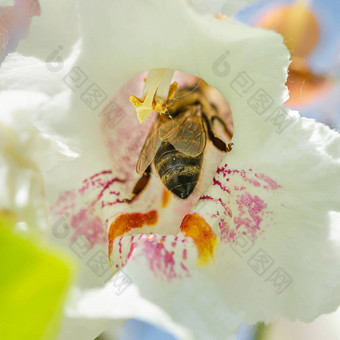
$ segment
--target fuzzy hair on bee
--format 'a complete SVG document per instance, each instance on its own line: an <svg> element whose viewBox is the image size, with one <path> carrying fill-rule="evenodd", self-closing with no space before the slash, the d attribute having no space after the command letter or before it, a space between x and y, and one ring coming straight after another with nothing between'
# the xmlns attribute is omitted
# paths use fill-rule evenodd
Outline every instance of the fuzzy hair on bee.
<svg viewBox="0 0 340 340"><path fill-rule="evenodd" d="M208 85L201 81L199 86L179 88L175 95L168 105L166 114L158 115L146 139L141 151L136 168L137 173L141 175L132 192L132 198L124 200L130 203L138 197L146 187L149 182L153 165L164 186L179 199L186 199L191 195L199 181L203 163L204 153L208 138L215 147L223 152L231 152L233 143L227 144L215 135L213 128L215 122L221 124L229 140L232 138L232 133L217 108L205 94Z"/></svg>

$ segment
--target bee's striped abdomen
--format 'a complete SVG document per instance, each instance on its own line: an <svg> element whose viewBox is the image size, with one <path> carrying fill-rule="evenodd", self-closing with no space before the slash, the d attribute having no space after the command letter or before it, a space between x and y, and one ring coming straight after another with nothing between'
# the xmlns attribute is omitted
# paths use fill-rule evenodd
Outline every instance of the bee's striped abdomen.
<svg viewBox="0 0 340 340"><path fill-rule="evenodd" d="M202 166L203 157L203 153L196 157L191 157L184 154L175 149L170 143L163 142L156 153L154 160L155 168L163 183L170 191L180 198L183 199L187 198L193 191L199 179Z"/></svg>

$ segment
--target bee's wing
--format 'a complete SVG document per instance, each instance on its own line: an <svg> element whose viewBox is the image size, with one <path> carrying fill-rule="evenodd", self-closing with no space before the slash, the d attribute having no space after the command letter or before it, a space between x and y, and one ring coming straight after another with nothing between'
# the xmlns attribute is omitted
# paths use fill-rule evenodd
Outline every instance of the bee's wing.
<svg viewBox="0 0 340 340"><path fill-rule="evenodd" d="M176 149L182 153L192 157L196 157L204 151L206 144L206 131L202 120L201 105L190 105L186 111L181 113L180 115L162 125L159 131L160 138L164 141L167 141L173 145Z"/></svg>
<svg viewBox="0 0 340 340"><path fill-rule="evenodd" d="M153 125L147 137L142 149L137 163L136 170L138 174L143 174L146 169L152 162L162 142L160 138L159 137L158 131L160 123L160 122L159 118Z"/></svg>

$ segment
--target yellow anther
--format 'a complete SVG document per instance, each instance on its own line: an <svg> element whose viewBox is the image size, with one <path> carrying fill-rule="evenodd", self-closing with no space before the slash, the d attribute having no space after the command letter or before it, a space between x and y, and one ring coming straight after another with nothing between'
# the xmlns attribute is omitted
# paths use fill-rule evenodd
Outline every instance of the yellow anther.
<svg viewBox="0 0 340 340"><path fill-rule="evenodd" d="M149 117L153 110L152 107L147 106L145 102L141 99L133 95L130 95L129 100L135 107L136 108L137 116L140 122L141 123L142 123Z"/></svg>
<svg viewBox="0 0 340 340"><path fill-rule="evenodd" d="M154 111L160 113L158 114L163 114L167 112L167 108L165 106L164 107L162 103L156 103L153 107L153 109Z"/></svg>
<svg viewBox="0 0 340 340"><path fill-rule="evenodd" d="M175 82L170 85L171 79L174 71L167 69L154 69L149 72L148 77L145 83L144 90L144 94L142 98L139 98L133 95L129 97L131 103L135 106L140 123L142 123L150 116L152 112L156 112L160 114L163 114L167 112L167 105L173 97L177 89L177 83Z"/></svg>
<svg viewBox="0 0 340 340"><path fill-rule="evenodd" d="M169 94L166 102L168 103L174 96L175 92L176 92L178 87L178 83L177 82L173 82L170 86L169 90Z"/></svg>
<svg viewBox="0 0 340 340"><path fill-rule="evenodd" d="M141 106L143 102L143 100L133 95L130 95L129 100L136 108Z"/></svg>

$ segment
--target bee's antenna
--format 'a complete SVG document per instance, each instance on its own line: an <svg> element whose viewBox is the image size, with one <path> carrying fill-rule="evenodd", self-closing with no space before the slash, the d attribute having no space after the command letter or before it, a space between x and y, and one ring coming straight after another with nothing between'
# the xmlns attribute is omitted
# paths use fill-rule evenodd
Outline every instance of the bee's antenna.
<svg viewBox="0 0 340 340"><path fill-rule="evenodd" d="M167 110L167 114L170 119L173 119L173 116L172 118L171 114L169 110Z"/></svg>

